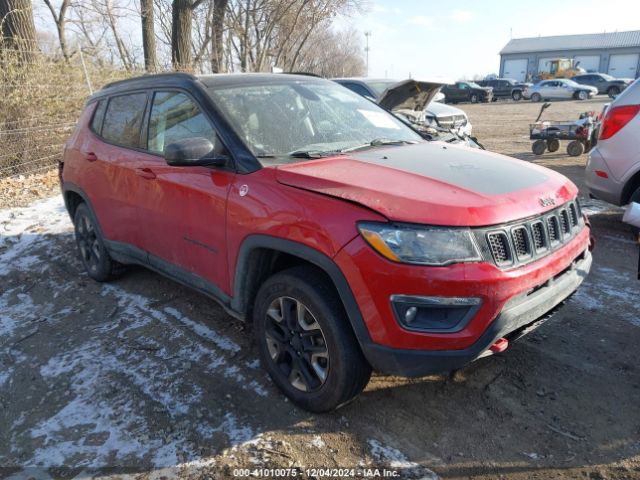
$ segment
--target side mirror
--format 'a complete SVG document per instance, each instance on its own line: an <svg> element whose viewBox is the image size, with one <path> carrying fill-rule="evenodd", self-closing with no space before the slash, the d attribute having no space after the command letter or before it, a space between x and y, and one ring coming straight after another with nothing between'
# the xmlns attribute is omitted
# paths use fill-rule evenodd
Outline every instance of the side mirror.
<svg viewBox="0 0 640 480"><path fill-rule="evenodd" d="M223 166L227 162L228 157L224 155L219 155L214 152L214 147L211 141L202 137L194 137L177 141L166 146L164 150L164 158L168 165L175 166Z"/></svg>

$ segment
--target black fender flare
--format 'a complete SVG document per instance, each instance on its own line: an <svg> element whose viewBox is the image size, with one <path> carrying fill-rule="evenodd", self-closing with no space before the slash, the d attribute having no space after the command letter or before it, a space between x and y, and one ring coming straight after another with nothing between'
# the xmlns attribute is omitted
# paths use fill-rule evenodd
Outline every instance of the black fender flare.
<svg viewBox="0 0 640 480"><path fill-rule="evenodd" d="M350 286L341 270L332 258L317 250L301 243L278 237L260 234L249 235L242 243L238 255L235 272L231 308L246 316L249 300L248 295L249 293L245 287L247 278L250 273L250 260L251 252L257 249L266 249L273 250L296 256L316 266L326 273L333 283L345 309L347 316L360 345L364 351L366 346L372 343L370 335Z"/></svg>

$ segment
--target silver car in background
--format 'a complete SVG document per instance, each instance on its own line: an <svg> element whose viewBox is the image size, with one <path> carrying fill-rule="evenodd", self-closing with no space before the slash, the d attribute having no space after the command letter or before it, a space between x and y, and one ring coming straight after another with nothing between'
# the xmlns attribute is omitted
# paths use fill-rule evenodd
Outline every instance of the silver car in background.
<svg viewBox="0 0 640 480"><path fill-rule="evenodd" d="M640 202L640 129L640 78L621 93L607 108L600 129L599 136L596 146L590 151L586 169L586 184L592 196L616 205L625 205L631 202Z"/></svg>
<svg viewBox="0 0 640 480"><path fill-rule="evenodd" d="M598 93L598 89L592 86L579 84L572 80L566 79L550 79L548 80L543 80L530 87L526 88L523 93L524 97L534 102L539 102L544 100L563 99L572 99L585 100L592 97Z"/></svg>

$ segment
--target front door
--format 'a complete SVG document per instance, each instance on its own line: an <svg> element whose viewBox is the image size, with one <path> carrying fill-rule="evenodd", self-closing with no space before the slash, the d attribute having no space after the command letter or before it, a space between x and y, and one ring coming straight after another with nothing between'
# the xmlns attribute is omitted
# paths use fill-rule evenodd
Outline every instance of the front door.
<svg viewBox="0 0 640 480"><path fill-rule="evenodd" d="M184 273L192 274L226 290L227 280L227 268L225 224L227 196L236 174L231 168L187 167L168 166L162 155L165 147L173 142L187 138L202 137L209 139L217 150L223 148L211 123L196 102L187 93L179 91L156 91L153 96L148 124L147 153L139 157L140 166L146 174L146 180L140 193L141 228L144 232L145 250L149 252L151 262L158 261L165 267L169 264L179 268Z"/></svg>

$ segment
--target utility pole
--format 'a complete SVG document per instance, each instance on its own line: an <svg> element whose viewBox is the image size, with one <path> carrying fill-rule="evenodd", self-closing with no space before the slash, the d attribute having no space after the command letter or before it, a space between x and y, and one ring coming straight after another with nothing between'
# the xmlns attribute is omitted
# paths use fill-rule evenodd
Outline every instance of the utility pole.
<svg viewBox="0 0 640 480"><path fill-rule="evenodd" d="M370 50L369 43L369 38L372 34L372 32L370 31L365 31L364 34L366 38L366 45L365 49L366 55L366 75L368 78L369 74L369 54Z"/></svg>

